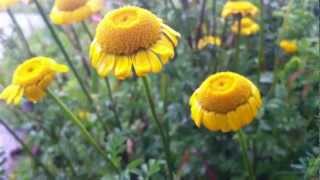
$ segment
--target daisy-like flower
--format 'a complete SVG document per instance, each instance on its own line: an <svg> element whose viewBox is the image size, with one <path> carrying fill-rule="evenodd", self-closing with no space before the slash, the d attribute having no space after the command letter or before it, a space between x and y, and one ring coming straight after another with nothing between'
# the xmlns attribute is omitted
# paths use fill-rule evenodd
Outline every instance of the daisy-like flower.
<svg viewBox="0 0 320 180"><path fill-rule="evenodd" d="M97 12L100 11L103 6L103 0L55 0L54 6L52 10L51 9L50 17L51 21L55 24L62 25L75 23L80 22L84 20L92 15Z"/></svg>
<svg viewBox="0 0 320 180"><path fill-rule="evenodd" d="M287 54L295 54L293 53L297 52L298 46L297 48L297 44L295 40L281 40L280 42L280 46L283 51Z"/></svg>
<svg viewBox="0 0 320 180"><path fill-rule="evenodd" d="M192 118L197 127L199 127L203 124L206 128L212 131L221 131L223 132L236 131L250 123L256 115L258 110L262 104L261 96L258 89L251 81L239 74L231 72L220 72L208 77L193 94L190 99L191 113Z"/></svg>
<svg viewBox="0 0 320 180"><path fill-rule="evenodd" d="M244 16L248 16L255 17L259 12L259 10L255 5L248 1L244 1L240 0L241 1L228 1L224 6L222 12L222 17L225 18L231 16L237 15L240 14L244 17Z"/></svg>
<svg viewBox="0 0 320 180"><path fill-rule="evenodd" d="M0 95L0 100L5 100L7 104L19 104L23 95L27 97L29 101L35 102L40 101L45 94L46 87L47 88L55 77L56 73L65 73L69 71L68 67L64 65L58 64L52 59L45 57L36 57L27 60L18 66L14 73L13 77L12 84L5 88Z"/></svg>
<svg viewBox="0 0 320 180"><path fill-rule="evenodd" d="M249 36L255 34L260 30L260 26L250 18L249 18L246 17L241 19L240 30L241 32L239 33L243 36ZM239 32L238 28L239 22L237 21L235 21L231 28L232 32L237 34Z"/></svg>
<svg viewBox="0 0 320 180"><path fill-rule="evenodd" d="M143 76L149 73L156 73L160 72L164 64L174 57L174 48L177 46L180 34L162 22L162 20L148 10L133 6L126 6L109 12L97 26L95 38L90 47L90 54L91 64L97 71L101 77L106 77L109 73L113 73L118 79L124 79L131 76L133 69L137 76Z"/></svg>
<svg viewBox="0 0 320 180"><path fill-rule="evenodd" d="M18 4L18 0L0 0L0 10L5 10L10 7L16 4L17 2Z"/></svg>
<svg viewBox="0 0 320 180"><path fill-rule="evenodd" d="M210 45L221 46L221 38L217 36L205 36L203 37L199 40L197 45L198 49L202 49Z"/></svg>

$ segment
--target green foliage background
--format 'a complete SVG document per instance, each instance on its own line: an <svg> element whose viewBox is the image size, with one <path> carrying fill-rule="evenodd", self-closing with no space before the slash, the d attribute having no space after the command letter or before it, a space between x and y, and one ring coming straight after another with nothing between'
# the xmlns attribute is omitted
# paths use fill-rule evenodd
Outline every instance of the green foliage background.
<svg viewBox="0 0 320 180"><path fill-rule="evenodd" d="M320 160L319 151L319 107L320 103L319 90L320 79L319 28L320 9L318 0L281 0L265 2L263 17L257 17L257 21L264 24L264 34L263 39L265 63L265 72L260 71L258 62L260 33L254 36L241 38L240 47L240 63L236 70L253 81L259 88L263 97L263 106L256 120L245 129L249 143L249 153L258 180L286 180L315 179L319 178ZM153 97L157 106L157 111L171 137L171 150L174 156L176 179L183 179L246 179L246 172L241 160L240 148L234 133L210 132L203 128L197 129L190 118L189 97L205 78L216 71L230 70L229 62L233 61L234 49L234 36L229 29L231 21L225 21L219 16L225 1L199 0L172 0L127 0L126 4L142 6L152 11L183 35L174 60L166 66L163 72L149 76ZM103 118L99 119L86 105L86 100L72 74L70 72L66 84L61 76L50 88L82 119L86 126L103 146L111 158L121 169L122 179L165 179L166 169L159 133L152 121L141 80L136 77L120 82L111 76L112 88L123 129L117 128L111 109L111 104L104 81L100 79L98 88L90 91ZM61 110L49 97L34 105L31 111L23 111L21 106L15 107L0 104L0 117L12 126L29 129L29 135L26 141L30 146L39 148L40 152L37 156L57 174L56 179L116 179L120 177L109 169L101 158L82 138L79 130L70 123ZM9 84L13 70L21 61L27 57L18 38L15 33L10 37L1 36L1 43L6 47L0 68L0 84L4 87ZM59 63L64 63L63 57L50 35L48 29L41 29L34 32L28 40L32 49L36 54L55 58ZM45 179L44 172L25 155L12 177L19 179ZM92 87L92 81L86 75L80 61L81 57L67 37L69 31L67 27L56 27L59 35L87 85ZM197 41L202 35L215 34L223 38L223 47L211 46L200 51L195 48ZM291 56L284 54L278 46L281 39L296 39L298 43L298 52ZM73 25L77 32L86 58L90 41L81 25ZM15 12L27 11L38 12L34 5L30 4L26 7L14 7ZM52 4L47 1L40 1L49 13ZM116 1L110 1L112 8L118 7ZM93 32L95 24L89 22ZM260 1L256 0L252 3L259 5ZM28 102L24 101L22 107Z"/></svg>

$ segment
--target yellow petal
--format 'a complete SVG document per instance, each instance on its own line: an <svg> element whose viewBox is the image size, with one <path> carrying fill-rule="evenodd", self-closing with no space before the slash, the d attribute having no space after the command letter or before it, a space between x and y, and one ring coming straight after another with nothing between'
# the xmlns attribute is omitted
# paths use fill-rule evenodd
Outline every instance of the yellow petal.
<svg viewBox="0 0 320 180"><path fill-rule="evenodd" d="M181 36L180 33L177 32L170 27L164 24L162 25L164 29L163 32L164 30L164 32L172 42L175 47L176 47L178 43L178 38L179 40Z"/></svg>
<svg viewBox="0 0 320 180"><path fill-rule="evenodd" d="M139 51L134 58L133 61L134 68L137 75L138 76L143 76L148 73L151 72L152 68L149 60L148 55L146 51Z"/></svg>
<svg viewBox="0 0 320 180"><path fill-rule="evenodd" d="M50 84L54 78L54 75L53 74L49 74L45 76L41 79L41 80L38 85L41 89L46 89Z"/></svg>
<svg viewBox="0 0 320 180"><path fill-rule="evenodd" d="M69 71L69 70L68 66L60 64L54 63L56 64L52 64L51 68L53 68L51 69L57 72L64 73L65 73Z"/></svg>
<svg viewBox="0 0 320 180"><path fill-rule="evenodd" d="M106 77L113 69L115 65L115 55L105 55L100 61L97 67L97 71L99 75L100 76L102 77Z"/></svg>
<svg viewBox="0 0 320 180"><path fill-rule="evenodd" d="M132 62L130 58L131 57L123 56L116 56L115 59L116 63L115 70L114 74L117 78L122 80L130 76L131 76L132 66Z"/></svg>
<svg viewBox="0 0 320 180"><path fill-rule="evenodd" d="M151 49L153 51L158 55L159 55L163 64L167 64L169 59L173 58L174 56L174 51L173 47L171 43L167 38L163 37L159 40L159 41L152 46Z"/></svg>
<svg viewBox="0 0 320 180"><path fill-rule="evenodd" d="M162 64L160 60L156 54L155 54L151 51L149 52L147 52L148 58L150 62L153 74L154 73L156 73L160 72L162 68Z"/></svg>
<svg viewBox="0 0 320 180"><path fill-rule="evenodd" d="M231 128L228 123L228 119L227 115L218 113L216 115L216 120L219 121L220 124L220 128L222 132L229 132Z"/></svg>
<svg viewBox="0 0 320 180"><path fill-rule="evenodd" d="M11 104L15 102L16 99L15 98L19 95L21 94L21 87L18 85L9 85L8 87L4 89L4 91L0 94L0 98L1 100L5 100L7 104Z"/></svg>
<svg viewBox="0 0 320 180"><path fill-rule="evenodd" d="M237 108L236 112L239 118L240 120L241 118L241 126L243 127L252 121L253 116L252 113L251 109L248 104L244 104Z"/></svg>
<svg viewBox="0 0 320 180"><path fill-rule="evenodd" d="M204 111L203 119L203 123L206 128L212 131L218 131L220 126L219 125L217 121L216 122L215 114L214 112L210 112Z"/></svg>
<svg viewBox="0 0 320 180"><path fill-rule="evenodd" d="M196 102L192 104L191 107L191 116L197 127L200 127L201 126L202 118L202 113L201 106Z"/></svg>
<svg viewBox="0 0 320 180"><path fill-rule="evenodd" d="M15 105L19 104L22 98L24 91L24 89L23 88L19 88L19 90L16 96L13 100L13 102Z"/></svg>
<svg viewBox="0 0 320 180"><path fill-rule="evenodd" d="M233 111L229 111L227 115L228 119L227 121L230 128L234 131L238 130L240 127L240 125L239 120L235 119L237 118L235 112Z"/></svg>
<svg viewBox="0 0 320 180"><path fill-rule="evenodd" d="M91 50L92 48L91 52L92 50L92 55L90 55L91 57L91 65L95 68L97 68L99 62L104 55L104 54L101 49L101 47L96 44L94 44L93 46L92 44Z"/></svg>

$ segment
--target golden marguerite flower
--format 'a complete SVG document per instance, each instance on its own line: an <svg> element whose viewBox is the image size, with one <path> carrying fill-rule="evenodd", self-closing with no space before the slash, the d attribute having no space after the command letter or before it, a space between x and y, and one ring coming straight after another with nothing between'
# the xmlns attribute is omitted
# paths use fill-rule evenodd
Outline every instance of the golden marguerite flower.
<svg viewBox="0 0 320 180"><path fill-rule="evenodd" d="M18 1L19 0L0 0L0 10L5 10L11 6L15 5Z"/></svg>
<svg viewBox="0 0 320 180"><path fill-rule="evenodd" d="M192 118L198 128L203 124L206 128L212 131L221 131L223 132L236 131L250 123L256 115L258 110L262 104L260 93L256 86L248 79L236 73L230 72L220 72L208 77L193 94L190 99L191 113Z"/></svg>
<svg viewBox="0 0 320 180"><path fill-rule="evenodd" d="M293 53L297 52L298 46L297 48L297 44L295 40L281 40L280 42L280 46L283 51L287 54L295 54Z"/></svg>
<svg viewBox="0 0 320 180"><path fill-rule="evenodd" d="M103 6L103 0L55 0L54 6L50 14L50 18L53 23L56 24L62 25L75 23L80 22L84 20L92 15L97 12L100 11Z"/></svg>
<svg viewBox="0 0 320 180"><path fill-rule="evenodd" d="M143 76L151 72L155 73L160 72L164 64L167 64L169 60L174 57L174 48L177 46L180 34L162 22L162 20L148 10L133 6L126 6L109 12L97 26L95 38L90 47L90 54L91 64L97 71L100 76L105 77L111 72L119 79L124 79L131 76L133 69L137 76Z"/></svg>
<svg viewBox="0 0 320 180"><path fill-rule="evenodd" d="M222 17L226 18L226 17L240 14L244 17L245 16L249 16L253 17L257 15L259 12L259 10L255 5L248 1L238 0L240 1L228 1L224 6L222 12Z"/></svg>
<svg viewBox="0 0 320 180"><path fill-rule="evenodd" d="M249 36L255 34L260 30L260 26L250 18L249 18L246 17L241 19L240 28L240 34L243 36ZM238 27L239 22L237 21L235 21L231 28L232 32L237 34L239 32Z"/></svg>
<svg viewBox="0 0 320 180"><path fill-rule="evenodd" d="M18 66L14 73L13 77L12 84L5 88L0 95L0 100L5 100L7 104L19 104L21 99L23 95L27 97L30 101L35 102L39 101L45 94L45 90L50 84L53 80L57 72L58 73L65 73L69 70L67 66L56 63L54 60L46 57L35 57L30 59L29 59L24 62Z"/></svg>
<svg viewBox="0 0 320 180"><path fill-rule="evenodd" d="M210 45L221 46L221 38L217 36L205 36L203 37L199 40L197 45L198 49L202 49Z"/></svg>

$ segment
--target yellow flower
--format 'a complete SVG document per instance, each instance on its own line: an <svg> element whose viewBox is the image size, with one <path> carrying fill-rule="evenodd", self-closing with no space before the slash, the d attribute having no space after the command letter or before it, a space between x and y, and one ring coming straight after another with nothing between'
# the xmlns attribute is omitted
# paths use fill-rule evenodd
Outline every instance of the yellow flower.
<svg viewBox="0 0 320 180"><path fill-rule="evenodd" d="M198 42L198 46L197 44L198 49L202 49L208 46L208 45L212 45L221 46L221 41L220 37L214 36L206 36L202 37Z"/></svg>
<svg viewBox="0 0 320 180"><path fill-rule="evenodd" d="M91 64L97 71L101 77L106 77L111 72L119 79L124 79L131 76L133 69L137 76L143 76L152 72L157 73L161 71L163 65L168 63L168 61L174 57L174 48L177 46L180 34L163 23L162 20L148 10L132 6L126 6L113 11L109 12L99 24L96 30L96 36L90 47L90 54Z"/></svg>
<svg viewBox="0 0 320 180"><path fill-rule="evenodd" d="M284 52L288 54L292 54L296 52L297 50L297 44L295 40L281 40L280 42L280 46Z"/></svg>
<svg viewBox="0 0 320 180"><path fill-rule="evenodd" d="M231 72L220 72L208 77L193 94L190 99L191 113L192 118L198 128L203 124L206 128L212 131L221 131L223 132L236 131L250 123L256 115L258 110L262 104L262 103L259 91L255 85L248 79L238 74Z"/></svg>
<svg viewBox="0 0 320 180"><path fill-rule="evenodd" d="M57 72L64 73L68 71L68 67L64 65L58 64L52 59L45 57L36 57L26 60L25 62L18 66L14 73L13 77L12 84L5 88L0 95L0 100L5 100L7 104L19 104L21 99L23 95L27 97L30 101L35 102L39 101L45 94L45 90L50 84L53 80Z"/></svg>
<svg viewBox="0 0 320 180"><path fill-rule="evenodd" d="M260 26L251 19L246 17L241 19L241 30L240 34L244 36L249 36L255 34L260 30ZM239 30L238 29L238 21L235 21L231 28L232 32L237 34Z"/></svg>
<svg viewBox="0 0 320 180"><path fill-rule="evenodd" d="M5 10L11 6L15 5L18 1L19 0L0 0L0 10Z"/></svg>
<svg viewBox="0 0 320 180"><path fill-rule="evenodd" d="M227 17L229 16L241 14L243 16L249 16L253 17L257 15L259 12L258 8L253 4L251 2L245 1L228 1L224 6L222 12L222 17L226 18Z"/></svg>
<svg viewBox="0 0 320 180"><path fill-rule="evenodd" d="M50 17L53 23L61 25L68 24L76 23L84 20L92 15L97 12L100 11L103 6L103 0L55 0L54 6L52 10L51 9Z"/></svg>

